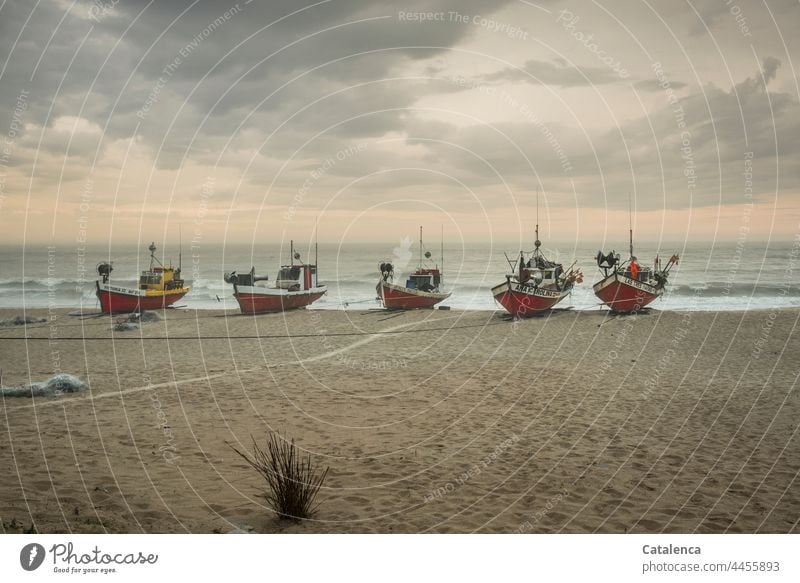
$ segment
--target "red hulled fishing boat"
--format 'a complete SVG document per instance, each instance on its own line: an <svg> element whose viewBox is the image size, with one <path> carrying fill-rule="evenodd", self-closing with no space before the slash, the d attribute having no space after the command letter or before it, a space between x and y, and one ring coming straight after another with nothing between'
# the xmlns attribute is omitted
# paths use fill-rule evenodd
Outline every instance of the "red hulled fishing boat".
<svg viewBox="0 0 800 583"><path fill-rule="evenodd" d="M140 312L146 310L162 309L170 306L182 298L189 292L190 288L185 286L181 274L180 260L177 268L171 265L164 265L155 256L156 246L153 242L149 247L150 255L150 268L140 274L138 289L112 285L109 281L113 266L111 262L102 262L97 265L97 270L103 281L96 281L96 293L100 303L102 312L112 314Z"/></svg>
<svg viewBox="0 0 800 583"><path fill-rule="evenodd" d="M394 266L389 262L381 263L379 267L381 274L381 278L376 286L377 298L387 310L431 309L437 304L448 298L452 294L442 292L440 288L442 281L442 272L437 265L427 267L423 265L423 258L430 259L432 255L429 251L423 251L422 227L420 227L420 247L418 268L408 276L405 286L394 283ZM442 247L442 262L443 260L443 245Z"/></svg>
<svg viewBox="0 0 800 583"><path fill-rule="evenodd" d="M663 294L671 268L680 261L677 254L672 255L666 265L662 267L661 259L657 255L652 268L640 265L633 253L632 227L630 230L629 259L621 263L619 254L612 250L609 254L604 254L602 250L598 252L596 259L598 267L603 270L604 277L592 287L595 295L614 312L622 314L636 312L653 302Z"/></svg>
<svg viewBox="0 0 800 583"><path fill-rule="evenodd" d="M506 275L506 281L492 288L492 293L496 301L516 319L540 315L553 307L570 294L575 284L583 282L583 275L574 262L565 270L562 264L547 259L541 250L541 242L539 238L537 217L535 235L534 250L526 255L525 251L520 251L515 263L506 257L512 272Z"/></svg>
<svg viewBox="0 0 800 583"><path fill-rule="evenodd" d="M302 262L300 254L294 251L292 241L290 247L290 264L281 266L274 286L270 287L265 282L269 280L268 276L256 276L254 266L248 274L226 273L224 278L227 283L233 284L235 297L243 314L256 314L280 312L305 307L320 299L327 291L326 285L318 283L317 264L306 264Z"/></svg>

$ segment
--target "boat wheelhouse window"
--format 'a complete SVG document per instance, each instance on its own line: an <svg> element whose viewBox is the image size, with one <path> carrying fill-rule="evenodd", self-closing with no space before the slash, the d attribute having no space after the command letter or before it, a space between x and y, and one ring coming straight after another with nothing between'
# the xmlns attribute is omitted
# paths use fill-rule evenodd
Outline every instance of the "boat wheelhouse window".
<svg viewBox="0 0 800 583"><path fill-rule="evenodd" d="M146 272L141 275L140 280L140 285L156 285L161 283L161 274L154 273L150 272Z"/></svg>
<svg viewBox="0 0 800 583"><path fill-rule="evenodd" d="M293 266L280 269L278 276L278 279L285 280L298 280L300 275L300 266Z"/></svg>
<svg viewBox="0 0 800 583"><path fill-rule="evenodd" d="M411 274L407 280L406 287L413 289L418 289L422 291L429 291L435 289L434 277L430 274Z"/></svg>
<svg viewBox="0 0 800 583"><path fill-rule="evenodd" d="M644 268L640 266L637 274L636 281L646 282L650 280L652 274L652 270L649 268ZM632 273L629 266L623 274L632 279Z"/></svg>

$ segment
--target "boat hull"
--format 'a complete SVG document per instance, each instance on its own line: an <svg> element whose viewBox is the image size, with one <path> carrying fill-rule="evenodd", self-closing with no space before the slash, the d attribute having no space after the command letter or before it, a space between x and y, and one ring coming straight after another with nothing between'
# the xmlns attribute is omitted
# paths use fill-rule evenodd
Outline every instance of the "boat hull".
<svg viewBox="0 0 800 583"><path fill-rule="evenodd" d="M663 287L657 287L637 281L617 273L612 273L594 285L593 290L596 296L613 311L619 313L629 313L636 312L648 305L663 294Z"/></svg>
<svg viewBox="0 0 800 583"><path fill-rule="evenodd" d="M440 293L426 292L405 287L394 284L382 280L378 283L377 290L380 298L384 306L387 310L400 310L431 309L437 304L450 297L451 293Z"/></svg>
<svg viewBox="0 0 800 583"><path fill-rule="evenodd" d="M131 313L149 310L157 310L167 308L185 296L190 288L182 288L160 292L148 292L141 290L113 286L97 283L97 296L100 302L102 312L108 314Z"/></svg>
<svg viewBox="0 0 800 583"><path fill-rule="evenodd" d="M565 298L570 293L571 289L560 290L541 288L530 288L512 280L508 280L492 289L492 293L496 301L515 318L523 318L537 316L549 310Z"/></svg>
<svg viewBox="0 0 800 583"><path fill-rule="evenodd" d="M254 286L234 286L234 295L243 314L255 314L274 313L303 308L317 301L326 293L327 289L323 286L297 291L292 291L275 288L262 288Z"/></svg>

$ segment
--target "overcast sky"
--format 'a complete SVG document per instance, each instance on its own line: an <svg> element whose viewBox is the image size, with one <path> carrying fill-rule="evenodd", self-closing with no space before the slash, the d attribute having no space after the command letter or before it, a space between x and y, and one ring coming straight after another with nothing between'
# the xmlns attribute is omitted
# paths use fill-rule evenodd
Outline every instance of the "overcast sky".
<svg viewBox="0 0 800 583"><path fill-rule="evenodd" d="M557 2L512 0L444 0L392 2L342 0L253 2L0 0L0 241L71 242L85 234L89 243L171 238L181 224L185 237L241 242L307 238L318 220L320 241L395 239L421 223L473 242L530 238L539 190L543 235L554 240L589 242L626 237L628 200L634 206L637 237L650 240L758 238L793 239L800 231L800 86L798 82L800 6L797 0L753 1L738 0Z"/></svg>

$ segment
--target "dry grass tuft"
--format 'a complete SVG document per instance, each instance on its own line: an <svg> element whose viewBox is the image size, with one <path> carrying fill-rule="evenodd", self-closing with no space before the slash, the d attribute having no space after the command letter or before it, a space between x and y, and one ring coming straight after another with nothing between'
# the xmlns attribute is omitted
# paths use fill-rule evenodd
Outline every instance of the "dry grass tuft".
<svg viewBox="0 0 800 583"><path fill-rule="evenodd" d="M274 433L270 433L265 448L260 447L253 437L253 452L251 456L231 446L231 448L266 480L266 488L262 496L273 510L283 519L301 520L312 517L320 505L315 503L315 499L329 470L328 466L320 473L313 463L310 454L303 455L295 445L293 438L289 441L283 437Z"/></svg>

